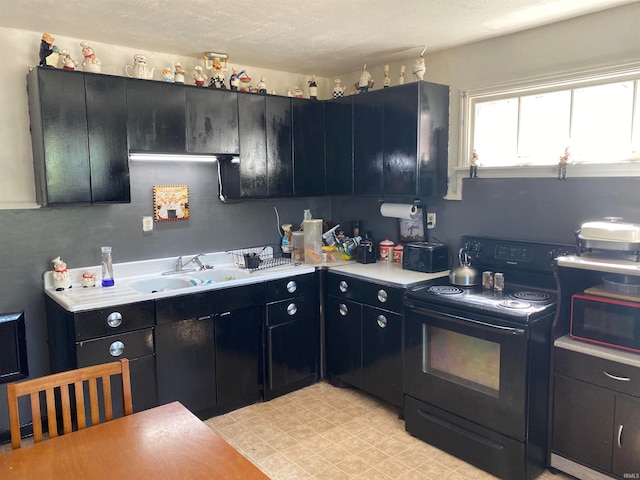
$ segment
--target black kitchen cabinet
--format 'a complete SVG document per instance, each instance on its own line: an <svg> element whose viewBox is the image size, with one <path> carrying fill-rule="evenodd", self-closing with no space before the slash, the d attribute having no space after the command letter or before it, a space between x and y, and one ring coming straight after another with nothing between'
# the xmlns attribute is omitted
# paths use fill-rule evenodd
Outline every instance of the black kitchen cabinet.
<svg viewBox="0 0 640 480"><path fill-rule="evenodd" d="M354 194L359 195L415 195L429 197L446 193L446 177L448 153L449 86L420 81L354 96Z"/></svg>
<svg viewBox="0 0 640 480"><path fill-rule="evenodd" d="M134 411L141 411L158 405L158 399L156 379L156 364L154 334L155 312L153 300L78 312L68 312L48 297L45 297L47 317L50 364L53 373L114 361L123 358L129 359L133 402ZM117 405L114 412L115 416L122 416L122 405ZM119 389L114 391L117 398Z"/></svg>
<svg viewBox="0 0 640 480"><path fill-rule="evenodd" d="M343 382L359 388L397 406L402 408L404 391L402 353L402 300L405 289L367 281L329 272L326 277L327 306L325 319L326 327L326 350L327 372L330 381L337 379L338 383Z"/></svg>
<svg viewBox="0 0 640 480"><path fill-rule="evenodd" d="M222 154L237 155L239 151L238 108L238 94L234 91L194 87L186 89L186 149L187 153L212 154Z"/></svg>
<svg viewBox="0 0 640 480"><path fill-rule="evenodd" d="M127 117L127 126L129 147L131 151L168 153L184 153L186 149L186 86L170 84L139 79L125 79L126 85Z"/></svg>
<svg viewBox="0 0 640 480"><path fill-rule="evenodd" d="M292 99L293 111L292 117L293 147L293 189L294 196L320 196L325 195L326 170L325 165L325 131L324 102L306 99Z"/></svg>
<svg viewBox="0 0 640 480"><path fill-rule="evenodd" d="M559 466L571 474L584 474L589 470L595 470L621 479L640 472L640 369L628 362L628 354L623 354L620 362L614 360L616 352L606 347L589 347L592 353L555 347L555 354L551 455L553 467ZM562 339L560 347L570 346L573 341ZM581 470L580 466L589 467Z"/></svg>
<svg viewBox="0 0 640 480"><path fill-rule="evenodd" d="M319 378L320 324L320 317L318 287L318 279L315 273L273 280L266 283L266 315L265 322L266 328L265 351L265 399L270 399L314 383Z"/></svg>
<svg viewBox="0 0 640 480"><path fill-rule="evenodd" d="M325 132L326 154L326 195L353 195L353 113L352 96L325 101Z"/></svg>
<svg viewBox="0 0 640 480"><path fill-rule="evenodd" d="M291 98L239 93L238 97L240 154L238 163L226 160L221 163L221 174L224 194L229 198L255 198L291 196L293 192L293 180L291 126Z"/></svg>
<svg viewBox="0 0 640 480"><path fill-rule="evenodd" d="M178 400L195 413L204 418L260 400L262 389L262 308L264 296L264 288L262 282L245 286L165 298L156 300L156 343L159 403L163 404Z"/></svg>
<svg viewBox="0 0 640 480"><path fill-rule="evenodd" d="M28 74L27 79L37 202L42 205L74 203L130 202L128 155L126 139L126 105L123 78L45 68L36 68Z"/></svg>

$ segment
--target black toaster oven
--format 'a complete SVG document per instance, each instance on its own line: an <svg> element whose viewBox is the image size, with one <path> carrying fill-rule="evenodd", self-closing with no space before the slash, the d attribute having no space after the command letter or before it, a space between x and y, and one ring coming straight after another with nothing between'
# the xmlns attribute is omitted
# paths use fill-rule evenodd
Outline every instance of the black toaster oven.
<svg viewBox="0 0 640 480"><path fill-rule="evenodd" d="M402 265L404 269L427 273L432 273L446 270L450 268L449 251L447 246L441 243L419 242L412 242L404 245Z"/></svg>

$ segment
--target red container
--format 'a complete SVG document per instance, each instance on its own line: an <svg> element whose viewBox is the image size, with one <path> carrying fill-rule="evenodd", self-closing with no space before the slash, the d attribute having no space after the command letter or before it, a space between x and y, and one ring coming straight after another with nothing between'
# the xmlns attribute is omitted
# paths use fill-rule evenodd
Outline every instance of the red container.
<svg viewBox="0 0 640 480"><path fill-rule="evenodd" d="M388 239L384 239L386 240L379 242L379 257L380 261L391 261L393 257L393 251L394 243Z"/></svg>

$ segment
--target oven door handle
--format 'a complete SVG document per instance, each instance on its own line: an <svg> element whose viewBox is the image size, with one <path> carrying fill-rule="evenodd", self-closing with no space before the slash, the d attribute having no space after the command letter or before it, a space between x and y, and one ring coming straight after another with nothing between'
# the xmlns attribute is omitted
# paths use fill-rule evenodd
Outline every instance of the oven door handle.
<svg viewBox="0 0 640 480"><path fill-rule="evenodd" d="M475 327L483 330L506 335L524 336L526 332L524 329L492 324L472 319L464 318L449 314L442 314L438 312L434 312L421 307L410 301L406 300L406 306L417 313L441 320L446 321L451 321L460 325L467 325L471 324Z"/></svg>

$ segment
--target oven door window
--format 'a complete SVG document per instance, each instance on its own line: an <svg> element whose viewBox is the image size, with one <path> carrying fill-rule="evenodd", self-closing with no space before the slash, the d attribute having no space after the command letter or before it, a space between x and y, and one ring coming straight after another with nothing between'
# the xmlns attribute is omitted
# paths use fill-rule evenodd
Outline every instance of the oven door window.
<svg viewBox="0 0 640 480"><path fill-rule="evenodd" d="M445 329L423 324L423 373L434 375L462 386L493 397L498 398L500 389L500 344L495 342Z"/></svg>

